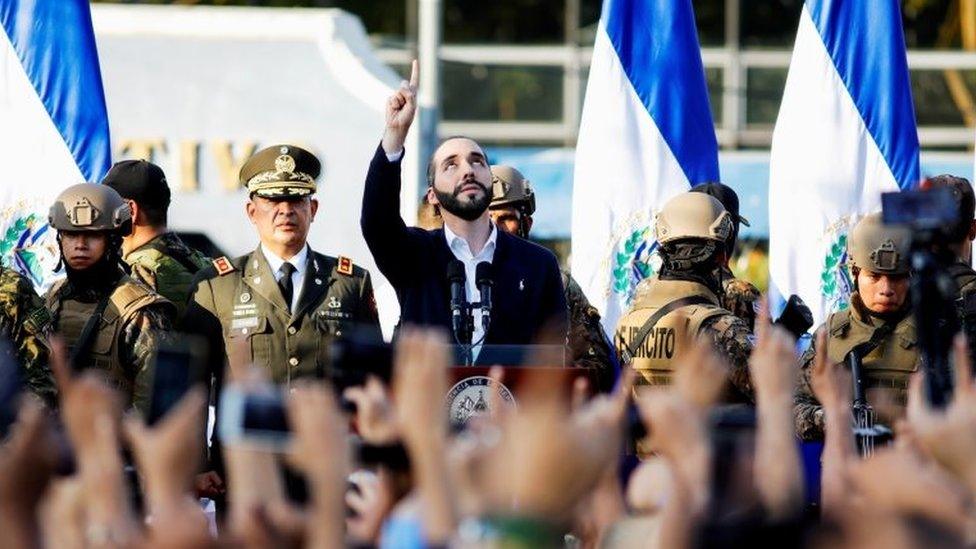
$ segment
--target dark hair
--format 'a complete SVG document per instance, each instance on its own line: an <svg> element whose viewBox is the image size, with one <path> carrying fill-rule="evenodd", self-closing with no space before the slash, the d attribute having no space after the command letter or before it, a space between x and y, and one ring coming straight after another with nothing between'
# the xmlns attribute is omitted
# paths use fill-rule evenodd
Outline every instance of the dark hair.
<svg viewBox="0 0 976 549"><path fill-rule="evenodd" d="M140 207L140 211L149 225L155 228L166 226L168 219L167 212L168 208L165 206L147 206L137 203Z"/></svg>
<svg viewBox="0 0 976 549"><path fill-rule="evenodd" d="M976 196L969 181L964 178L947 174L943 174L929 178L926 183L929 188L947 188L951 190L957 206L957 222L947 228L949 238L954 242L961 242L966 239L973 221L976 214Z"/></svg>
<svg viewBox="0 0 976 549"><path fill-rule="evenodd" d="M482 146L473 138L463 135L453 135L441 140L431 153L428 159L426 171L426 178L428 187L434 186L433 185L436 169L434 162L434 156L436 152L442 145L448 141L456 139L466 139L474 142L485 156L486 163L490 164L487 154Z"/></svg>

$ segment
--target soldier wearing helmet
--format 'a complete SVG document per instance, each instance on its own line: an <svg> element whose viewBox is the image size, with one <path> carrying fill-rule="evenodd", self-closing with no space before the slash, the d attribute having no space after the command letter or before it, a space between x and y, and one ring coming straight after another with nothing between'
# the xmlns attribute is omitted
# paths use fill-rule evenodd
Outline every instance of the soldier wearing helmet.
<svg viewBox="0 0 976 549"><path fill-rule="evenodd" d="M657 275L647 284L645 292L635 299L631 307L618 322L615 339L618 352L638 373L644 385L669 385L676 366L688 344L703 336L709 338L718 352L730 365L729 382L724 400L728 402L751 402L752 394L747 361L752 348L746 323L721 306L721 271L726 262L727 251L726 244L733 230L733 217L716 198L703 193L683 193L669 200L658 214L655 224L656 239L660 246L662 265Z"/></svg>
<svg viewBox="0 0 976 549"><path fill-rule="evenodd" d="M144 409L148 405L151 363L158 341L171 327L176 310L173 304L124 272L121 256L122 237L131 231L131 213L128 205L117 192L105 185L83 183L65 189L50 208L49 223L57 231L62 263L68 276L53 285L44 298L53 319L53 328L65 337L74 369L100 369L126 399L126 405Z"/></svg>
<svg viewBox="0 0 976 549"><path fill-rule="evenodd" d="M761 295L758 289L748 281L736 278L728 265L736 246L740 225L750 226L748 220L739 214L739 198L733 189L721 183L706 183L694 186L690 192L698 192L710 195L717 199L732 216L733 228L725 243L726 251L726 262L722 268L722 293L720 297L723 307L745 321L750 330L754 330L757 308ZM642 295L653 282L653 278L646 278L639 283L635 291L635 299Z"/></svg>
<svg viewBox="0 0 976 549"><path fill-rule="evenodd" d="M611 391L616 376L617 362L616 354L602 328L599 313L588 301L582 290L566 270L562 270L561 275L569 311L568 347L572 362L576 366L588 368L593 372L596 385L600 390ZM529 181L514 167L502 165L491 166L492 178L492 199L489 206L489 214L498 229L527 239L533 223L532 216L536 207L535 195Z"/></svg>
<svg viewBox="0 0 976 549"><path fill-rule="evenodd" d="M867 398L883 424L890 425L904 414L909 378L919 367L921 359L916 342L916 330L909 299L910 257L910 231L907 227L883 225L879 212L863 217L850 232L847 249L848 265L855 288L848 308L831 314L819 329L827 333L827 359L836 363L842 362L849 351L859 344L872 341L872 348L863 358L862 368ZM804 440L823 438L824 411L810 389L810 373L816 350L812 345L801 358L802 375L795 402L794 410L797 432Z"/></svg>

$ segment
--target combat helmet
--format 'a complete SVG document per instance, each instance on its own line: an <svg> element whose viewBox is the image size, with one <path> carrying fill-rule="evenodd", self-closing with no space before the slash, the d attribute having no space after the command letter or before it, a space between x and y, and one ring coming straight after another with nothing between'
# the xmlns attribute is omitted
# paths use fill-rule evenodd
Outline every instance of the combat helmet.
<svg viewBox="0 0 976 549"><path fill-rule="evenodd" d="M502 165L491 166L492 180L492 198L489 208L497 208L507 206L514 206L520 209L523 215L532 215L536 208L535 194L528 180L516 169L510 166Z"/></svg>
<svg viewBox="0 0 976 549"><path fill-rule="evenodd" d="M865 269L871 272L890 275L907 274L910 270L910 255L911 233L908 227L897 225L884 225L880 213L873 213L862 218L852 229L847 240L847 262L853 276L855 276L854 269Z"/></svg>
<svg viewBox="0 0 976 549"><path fill-rule="evenodd" d="M81 183L69 187L60 193L49 210L48 223L55 229L61 231L103 231L127 234L131 231L131 211L127 202L113 189L107 185L90 183Z"/></svg>
<svg viewBox="0 0 976 549"><path fill-rule="evenodd" d="M668 201L657 215L655 226L655 237L661 245L684 239L699 239L713 241L724 244L733 231L733 218L717 199L707 194L686 192L677 195Z"/></svg>

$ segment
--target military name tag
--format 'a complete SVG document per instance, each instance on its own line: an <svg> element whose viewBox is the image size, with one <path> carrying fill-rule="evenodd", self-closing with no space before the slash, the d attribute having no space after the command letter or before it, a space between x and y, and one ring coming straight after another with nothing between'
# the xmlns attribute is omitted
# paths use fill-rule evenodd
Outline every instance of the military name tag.
<svg viewBox="0 0 976 549"><path fill-rule="evenodd" d="M234 305L232 314L236 317L237 316L255 316L257 310L257 306L251 302L247 304L236 304Z"/></svg>
<svg viewBox="0 0 976 549"><path fill-rule="evenodd" d="M517 404L512 393L505 385L485 376L472 376L461 380L452 387L448 393L446 399L451 423L456 427L462 427L474 417L487 415L492 416L499 412L490 408L493 404L499 402L504 406L511 409L517 408ZM497 393L499 398L495 399L491 396L493 391Z"/></svg>
<svg viewBox="0 0 976 549"><path fill-rule="evenodd" d="M232 320L232 329L254 328L259 325L259 317L247 317L245 318L236 318Z"/></svg>
<svg viewBox="0 0 976 549"><path fill-rule="evenodd" d="M353 315L349 312L340 310L322 310L318 312L320 316L330 319L351 319Z"/></svg>

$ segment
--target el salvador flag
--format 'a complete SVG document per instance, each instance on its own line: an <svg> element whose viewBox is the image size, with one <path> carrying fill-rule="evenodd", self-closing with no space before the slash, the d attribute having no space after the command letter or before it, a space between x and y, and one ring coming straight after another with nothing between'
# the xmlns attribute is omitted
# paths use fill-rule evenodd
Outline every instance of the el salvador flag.
<svg viewBox="0 0 976 549"><path fill-rule="evenodd" d="M801 15L793 55L772 142L769 185L770 263L771 288L781 296L797 293L809 305L818 324L832 312L847 307L853 284L846 270L846 234L862 215L880 210L880 193L915 188L919 179L919 145L911 93L901 15L897 0L807 0Z"/></svg>
<svg viewBox="0 0 976 549"><path fill-rule="evenodd" d="M109 127L88 0L0 0L0 257L5 265L14 267L30 277L37 287L43 288L50 279L59 256L53 232L47 225L48 210L57 194L65 187L85 181L99 181L110 166Z"/></svg>
<svg viewBox="0 0 976 549"><path fill-rule="evenodd" d="M596 36L577 144L575 162L572 227L572 273L594 306L602 313L604 328L611 334L621 313L627 310L636 284L655 270L653 217L670 197L689 190L692 185L719 180L717 146L691 0L606 0Z"/></svg>

